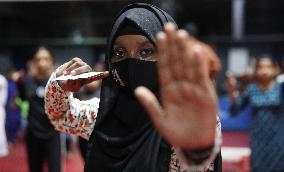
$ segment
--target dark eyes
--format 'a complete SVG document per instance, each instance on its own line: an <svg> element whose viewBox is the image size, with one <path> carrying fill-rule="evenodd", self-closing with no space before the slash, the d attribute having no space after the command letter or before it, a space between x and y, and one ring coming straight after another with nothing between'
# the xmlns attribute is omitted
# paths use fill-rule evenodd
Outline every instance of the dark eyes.
<svg viewBox="0 0 284 172"><path fill-rule="evenodd" d="M130 58L143 59L148 60L154 58L153 56L156 56L154 55L155 53L155 48L144 48L144 47L138 50L136 54L132 55L135 57L130 57L129 53L125 48L121 47L117 47L116 49L115 47L112 53L112 61L118 61L122 60L126 58Z"/></svg>
<svg viewBox="0 0 284 172"><path fill-rule="evenodd" d="M152 56L154 53L154 49L150 48L144 48L140 50L140 55L142 58L146 58Z"/></svg>
<svg viewBox="0 0 284 172"><path fill-rule="evenodd" d="M118 49L114 49L112 55L114 57L123 57L127 55L127 53L125 49L119 48Z"/></svg>

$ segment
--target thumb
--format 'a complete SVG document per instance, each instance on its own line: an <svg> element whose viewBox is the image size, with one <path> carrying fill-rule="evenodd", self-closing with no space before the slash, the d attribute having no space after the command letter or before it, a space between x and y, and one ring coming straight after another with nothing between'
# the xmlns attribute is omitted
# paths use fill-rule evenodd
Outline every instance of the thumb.
<svg viewBox="0 0 284 172"><path fill-rule="evenodd" d="M163 124L165 120L165 114L159 102L155 96L150 90L145 87L141 86L140 86L135 89L135 95L144 108L148 113L154 124L157 128L158 130L162 128L166 125L163 125Z"/></svg>
<svg viewBox="0 0 284 172"><path fill-rule="evenodd" d="M91 83L91 82L103 79L109 76L109 72L107 71L105 71L103 72L98 75L93 76L88 78L85 78L81 79L81 85L85 85Z"/></svg>

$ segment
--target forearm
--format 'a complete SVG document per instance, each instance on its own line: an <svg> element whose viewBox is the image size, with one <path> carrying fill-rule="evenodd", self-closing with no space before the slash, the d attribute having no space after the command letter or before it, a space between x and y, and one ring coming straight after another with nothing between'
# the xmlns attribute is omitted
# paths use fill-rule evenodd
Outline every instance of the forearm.
<svg viewBox="0 0 284 172"><path fill-rule="evenodd" d="M46 87L45 98L45 110L51 122L54 126L56 130L69 133L70 134L74 134L82 137L88 139L94 127L96 119L98 108L99 103L99 99L95 98L87 101L81 101L73 97L73 94L70 92L66 92L60 87L55 79L55 73L53 73L50 78Z"/></svg>
<svg viewBox="0 0 284 172"><path fill-rule="evenodd" d="M233 103L237 103L236 102L239 96L239 91L235 90L231 91L228 93L228 95L229 97L231 102Z"/></svg>

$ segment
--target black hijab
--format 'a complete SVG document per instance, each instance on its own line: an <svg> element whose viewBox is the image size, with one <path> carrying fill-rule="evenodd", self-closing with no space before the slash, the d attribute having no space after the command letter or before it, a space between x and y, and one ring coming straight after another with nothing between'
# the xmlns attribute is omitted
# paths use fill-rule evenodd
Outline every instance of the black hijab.
<svg viewBox="0 0 284 172"><path fill-rule="evenodd" d="M126 94L118 87L114 80L113 75L103 80L102 84L99 111L95 127L89 140L89 149L86 160L85 169L86 172L105 172L109 171L114 172L164 172L168 171L168 167L171 153L171 146L166 143L152 125L147 114L137 100L137 99ZM155 37L158 32L163 30L163 25L168 22L175 22L167 13L152 5L140 3L136 3L128 6L123 9L116 18L111 31L108 41L106 55L106 65L111 73L112 67L110 61L113 43L122 26L129 24L133 25L155 45L156 39Z"/></svg>

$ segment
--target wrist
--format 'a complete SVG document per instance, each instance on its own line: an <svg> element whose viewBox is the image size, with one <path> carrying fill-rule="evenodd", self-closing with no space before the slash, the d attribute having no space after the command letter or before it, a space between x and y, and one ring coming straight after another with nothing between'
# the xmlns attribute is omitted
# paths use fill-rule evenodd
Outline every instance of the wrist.
<svg viewBox="0 0 284 172"><path fill-rule="evenodd" d="M214 147L214 142L213 144L209 146L204 148L194 149L188 150L190 149L182 149L181 151L184 156L184 157L188 164L200 164L211 155Z"/></svg>

